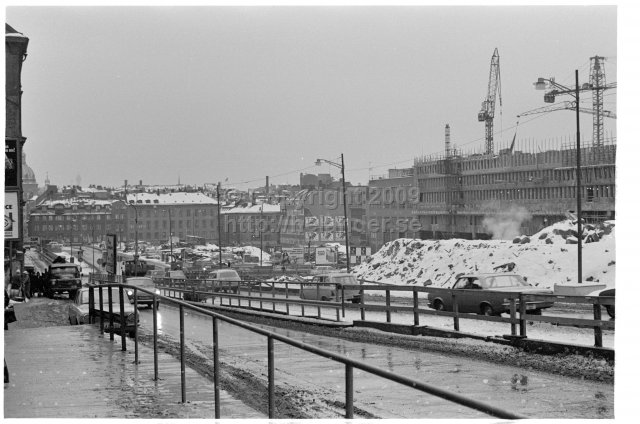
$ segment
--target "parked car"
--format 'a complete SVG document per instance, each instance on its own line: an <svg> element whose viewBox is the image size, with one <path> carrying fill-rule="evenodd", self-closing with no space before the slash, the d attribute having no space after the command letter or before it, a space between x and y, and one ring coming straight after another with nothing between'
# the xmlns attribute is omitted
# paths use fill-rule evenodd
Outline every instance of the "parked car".
<svg viewBox="0 0 640 424"><path fill-rule="evenodd" d="M155 288L155 284L152 278L146 277L131 277L127 278L125 284L130 285L144 289L148 290L157 294L160 294L160 290ZM142 291L138 291L136 296L138 305L145 305L151 308L153 305L153 295ZM132 304L134 303L134 289L127 289L127 294ZM156 300L156 308L159 308L159 300Z"/></svg>
<svg viewBox="0 0 640 424"><path fill-rule="evenodd" d="M345 285L357 285L359 284L354 274L334 272L336 273L328 273L314 276L310 281L301 285L300 294L300 298L305 300L342 301L342 287ZM359 303L361 299L359 290L355 289L344 289L344 300L354 303Z"/></svg>
<svg viewBox="0 0 640 424"><path fill-rule="evenodd" d="M210 291L212 286L215 293L216 292L237 293L240 285L241 278L235 269L220 269L212 272L205 278L188 280L187 287L195 287L195 291ZM202 294L195 294L188 292L183 292L183 299L189 301L194 301L199 302L203 301L208 297L212 297Z"/></svg>
<svg viewBox="0 0 640 424"><path fill-rule="evenodd" d="M148 270L145 275L145 277L154 278L164 278L165 276L166 271L162 270L155 269L153 270Z"/></svg>
<svg viewBox="0 0 640 424"><path fill-rule="evenodd" d="M529 294L553 294L553 290L537 288L527 283L521 275L510 273L500 273L496 274L472 274L459 276L451 288L443 293L440 291L428 294L429 306L435 310L446 311L453 311L453 305L452 294L455 293L459 312L468 313L477 313L483 315L499 315L510 310L510 296L516 295L520 293ZM541 314L542 309L552 307L554 302L548 299L543 301L526 301L526 311L530 314Z"/></svg>
<svg viewBox="0 0 640 424"><path fill-rule="evenodd" d="M72 303L69 306L68 314L70 325L90 324L88 323L99 322L99 317L90 317L89 312L89 287L85 286L76 293ZM112 300L112 310L113 314L119 317L120 313L120 300L118 287L104 287L94 286L94 305L97 311L100 306L99 290L102 290L102 310L108 313L109 307L109 289L111 290ZM126 291L127 290L123 290L124 302L124 311L126 323L125 326L125 332L132 337L135 335L136 328L135 315L135 308L131 304ZM120 326L116 318L114 321L115 332L119 331Z"/></svg>
<svg viewBox="0 0 640 424"><path fill-rule="evenodd" d="M68 292L69 298L74 299L76 292L82 287L80 266L73 263L52 263L49 267L49 279L45 282L44 289L44 293L48 298L53 298L55 293L59 293Z"/></svg>
<svg viewBox="0 0 640 424"><path fill-rule="evenodd" d="M602 296L611 297L615 298L615 288L607 288L590 293L589 296ZM615 305L604 305L608 315L613 319L615 319Z"/></svg>
<svg viewBox="0 0 640 424"><path fill-rule="evenodd" d="M214 271L209 275L208 279L214 280L214 291L216 292L220 291L225 292L237 293L241 279L239 275L236 270L230 269L221 269Z"/></svg>

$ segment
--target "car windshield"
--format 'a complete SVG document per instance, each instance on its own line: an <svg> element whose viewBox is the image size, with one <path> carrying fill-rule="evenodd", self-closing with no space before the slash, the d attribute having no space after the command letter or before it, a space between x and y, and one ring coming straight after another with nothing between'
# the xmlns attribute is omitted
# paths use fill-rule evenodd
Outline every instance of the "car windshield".
<svg viewBox="0 0 640 424"><path fill-rule="evenodd" d="M521 276L517 275L502 275L489 277L483 280L481 284L483 288L488 289L496 289L510 287L524 287L528 286Z"/></svg>
<svg viewBox="0 0 640 424"><path fill-rule="evenodd" d="M148 288L146 287L151 287L151 288L155 287L153 280L149 279L127 279L126 284L139 287Z"/></svg>
<svg viewBox="0 0 640 424"><path fill-rule="evenodd" d="M79 277L77 268L75 266L71 267L51 268L51 276L54 278L75 278Z"/></svg>
<svg viewBox="0 0 640 424"><path fill-rule="evenodd" d="M339 284L348 285L353 285L358 284L357 280L356 279L353 275L348 275L350 276L337 276L333 277L333 281Z"/></svg>
<svg viewBox="0 0 640 424"><path fill-rule="evenodd" d="M112 287L110 288L106 287L102 287L103 304L108 304L109 289L111 289L112 301L113 304L119 304L119 291L118 287ZM80 303L85 304L89 304L89 290L83 290L80 294ZM98 303L99 301L99 291L97 288L94 290L95 302ZM123 291L124 299L125 304L130 302L126 292L127 291Z"/></svg>

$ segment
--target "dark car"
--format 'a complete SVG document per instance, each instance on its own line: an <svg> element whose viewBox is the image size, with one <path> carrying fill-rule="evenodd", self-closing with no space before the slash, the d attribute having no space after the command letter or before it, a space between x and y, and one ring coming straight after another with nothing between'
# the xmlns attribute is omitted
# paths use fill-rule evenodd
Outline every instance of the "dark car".
<svg viewBox="0 0 640 424"><path fill-rule="evenodd" d="M130 277L126 279L125 284L148 290L156 294L160 294L160 290L156 289L153 279L148 277ZM145 305L149 307L153 307L153 295L142 291L138 290L136 296L138 305ZM131 303L134 303L134 289L127 289L127 294ZM156 307L159 308L159 300L156 300Z"/></svg>
<svg viewBox="0 0 640 424"><path fill-rule="evenodd" d="M589 296L610 297L616 298L615 297L615 288L609 288L601 290L600 290L590 293ZM609 316L613 319L615 319L615 305L604 305L605 308Z"/></svg>
<svg viewBox="0 0 640 424"><path fill-rule="evenodd" d="M444 292L440 291L428 294L429 306L435 310L452 311L453 307L452 293L455 293L458 305L458 311L464 313L477 313L483 315L499 315L510 310L510 298L516 296L521 293L526 294L553 294L553 290L537 288L527 283L521 275L509 273L500 273L498 274L481 274L463 275L458 278L452 287ZM541 310L553 306L553 301L549 300L541 301L526 301L526 311L530 314L541 314Z"/></svg>

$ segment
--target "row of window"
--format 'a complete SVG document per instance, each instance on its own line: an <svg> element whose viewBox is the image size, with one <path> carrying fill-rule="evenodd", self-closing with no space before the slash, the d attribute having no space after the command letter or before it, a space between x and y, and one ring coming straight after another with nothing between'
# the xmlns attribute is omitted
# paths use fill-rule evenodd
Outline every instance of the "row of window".
<svg viewBox="0 0 640 424"><path fill-rule="evenodd" d="M517 189L491 190L470 190L451 192L442 192L420 193L420 202L425 203L443 203L458 200L470 201L499 199L510 200L535 200L558 199L571 199L576 198L576 187L568 187L548 187ZM597 198L615 198L615 187L612 185L602 185L600 186L582 186L581 195L586 202L590 202Z"/></svg>
<svg viewBox="0 0 640 424"><path fill-rule="evenodd" d="M576 169L545 169L547 170L525 171L518 172L490 173L477 175L455 176L446 176L435 178L425 178L419 180L419 187L423 190L440 187L445 187L447 183L452 182L452 178L458 178L458 181L453 181L464 186L487 185L509 183L523 183L537 181L560 182L567 182L576 180ZM611 179L615 178L615 167L611 166L601 167L581 169L581 179L585 182L602 179Z"/></svg>
<svg viewBox="0 0 640 424"><path fill-rule="evenodd" d="M199 208L195 209L177 208L171 208L171 214L172 218L177 217L191 217L193 213L193 217L204 216L213 216L217 214L217 208ZM164 217L169 215L168 208L157 208L138 208L138 218ZM129 216L133 218L136 213L136 209L132 207L129 210Z"/></svg>
<svg viewBox="0 0 640 424"><path fill-rule="evenodd" d="M168 220L159 221L152 221L138 222L138 229L141 230L142 229L151 230L153 225L153 229L159 229L161 225L163 229L167 229L169 227ZM182 228L187 228L187 229L192 227L192 221L190 220L182 221L184 220L176 220L171 219L171 226L179 229ZM193 227L197 228L202 227L207 227L209 223L209 227L214 227L217 225L215 220L204 220L193 220ZM135 231L135 222L129 221L129 227L131 231Z"/></svg>
<svg viewBox="0 0 640 424"><path fill-rule="evenodd" d="M116 220L125 220L125 214L117 214L113 215L109 214L91 215L40 215L32 214L29 220L36 222L48 222L55 221L60 222L83 221L89 221Z"/></svg>
<svg viewBox="0 0 640 424"><path fill-rule="evenodd" d="M463 171L480 170L495 168L538 165L540 163L552 164L553 163L573 163L576 154L575 150L563 150L561 151L548 151L536 154L523 154L505 155L489 158L467 158L463 160L453 160L449 163L456 165ZM581 153L585 159L593 157L592 159L606 160L612 163L615 163L615 145L607 146L606 151L589 148L582 148ZM419 175L443 173L446 162L443 160L415 165Z"/></svg>

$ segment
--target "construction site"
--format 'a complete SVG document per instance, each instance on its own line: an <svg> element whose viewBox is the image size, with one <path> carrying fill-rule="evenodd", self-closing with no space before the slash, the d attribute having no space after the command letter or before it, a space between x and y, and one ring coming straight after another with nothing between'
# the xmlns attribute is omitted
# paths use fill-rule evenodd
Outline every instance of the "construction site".
<svg viewBox="0 0 640 424"><path fill-rule="evenodd" d="M452 146L449 124L444 129L444 154L416 157L413 166L414 183L419 190L419 202L413 205L412 215L420 220L422 231L419 238L462 238L471 239L508 238L521 234L532 234L546 226L567 218L576 219L578 198L581 206L580 216L584 222L598 222L615 219L615 182L616 136L605 136L604 119L616 119L616 114L603 109L603 92L617 88L617 83L606 83L604 57L596 56L590 58L589 82L578 86L571 88L556 83L554 78L546 79L541 78L534 84L537 89L545 90L544 101L550 105L521 113L518 117L562 110L572 110L578 115L591 115L593 120L593 133L580 136L579 129L573 137L545 141L519 140L515 134L510 144L498 150L494 144L493 121L497 102L501 104L499 55L496 48L491 60L487 95L478 114L478 121L485 124L485 137L484 150L480 152L464 151ZM580 96L584 99L591 97L592 107L581 107ZM568 95L571 101L560 101Z"/></svg>

